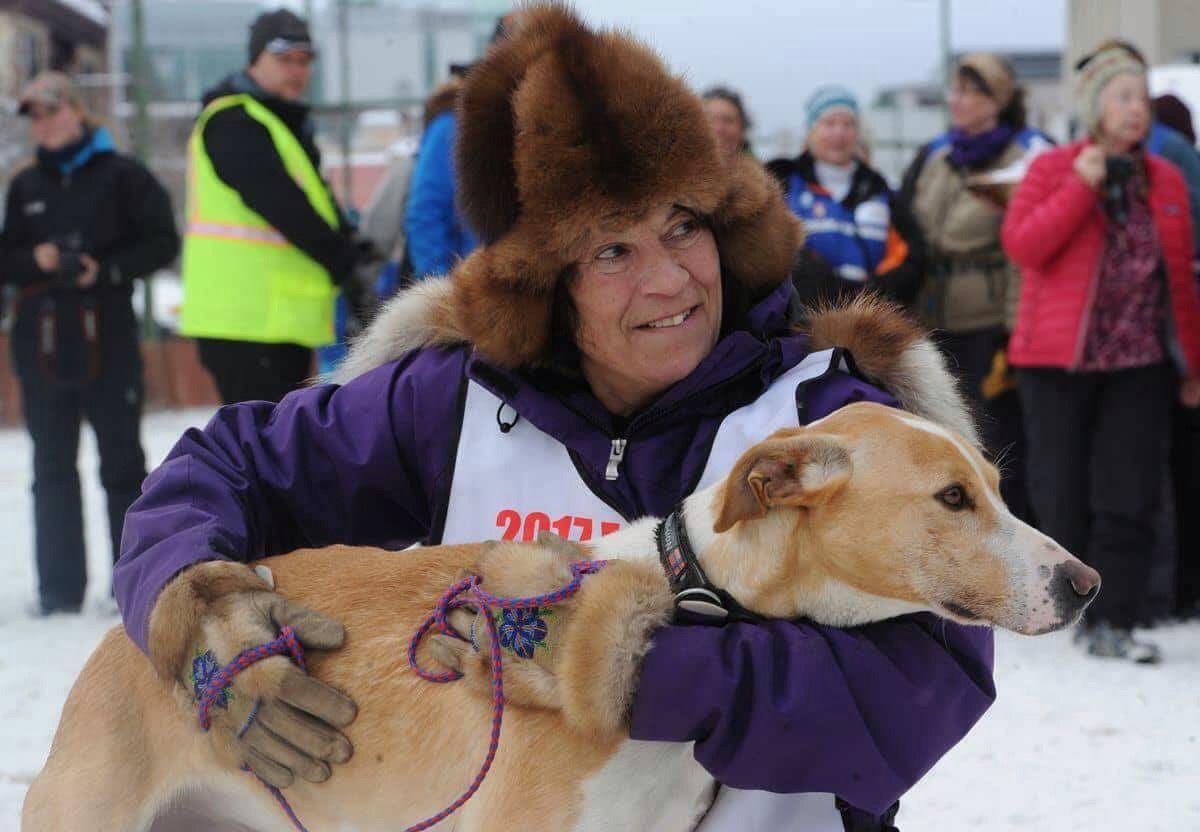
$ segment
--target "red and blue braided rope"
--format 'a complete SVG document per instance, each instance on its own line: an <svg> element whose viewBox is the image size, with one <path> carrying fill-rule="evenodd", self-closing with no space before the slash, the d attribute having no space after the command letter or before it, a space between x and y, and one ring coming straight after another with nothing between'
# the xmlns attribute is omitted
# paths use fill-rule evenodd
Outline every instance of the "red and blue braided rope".
<svg viewBox="0 0 1200 832"><path fill-rule="evenodd" d="M579 590L583 576L600 571L607 565L607 561L582 561L571 564L572 580L565 586L546 594L525 598L506 598L494 596L482 589L479 577L471 576L455 584L442 596L434 610L414 635L409 647L409 663L414 672L427 681L442 683L458 680L462 674L456 671L434 673L426 670L417 663L416 654L420 642L432 627L437 625L443 633L462 640L466 640L449 626L444 617L450 610L467 605L477 606L480 615L485 617L490 637L489 651L492 675L492 730L487 753L478 773L468 788L453 802L435 815L406 828L403 832L421 832L444 820L464 805L478 791L491 767L498 751L504 708L503 683L503 661L493 609L524 609L547 606L559 603L574 595ZM468 592L474 600L461 597Z"/></svg>
<svg viewBox="0 0 1200 832"><path fill-rule="evenodd" d="M480 788L494 761L498 751L504 711L503 676L503 659L493 609L525 609L555 605L571 597L579 590L583 577L602 570L608 561L582 561L571 564L572 580L565 586L545 594L526 598L507 598L495 596L482 589L478 576L470 576L454 584L439 600L433 612L421 625L410 641L408 659L411 669L422 678L435 683L453 682L463 676L459 671L430 672L420 666L416 657L419 644L435 625L442 633L466 641L446 621L447 612L463 606L475 606L486 619L490 637L489 653L492 675L492 725L487 754L474 780L460 796L437 814L406 828L403 832L422 832L446 819L469 801ZM277 639L242 652L213 677L200 697L198 710L201 727L206 731L211 727L211 707L237 674L256 662L276 655L289 654L301 669L305 669L303 650L291 627L283 626ZM291 807L281 790L261 778L247 766L242 766L265 786L299 832L308 832Z"/></svg>
<svg viewBox="0 0 1200 832"><path fill-rule="evenodd" d="M288 654L302 670L306 669L303 650L291 627L284 625L276 639L243 651L210 679L198 701L198 715L201 728L207 732L211 726L211 707L232 682L234 677L254 663L273 656ZM269 783L244 764L241 769L250 773L264 785L299 832L308 832L293 810L279 788ZM239 738L243 735L257 714L261 702L256 702L250 716L238 733Z"/></svg>

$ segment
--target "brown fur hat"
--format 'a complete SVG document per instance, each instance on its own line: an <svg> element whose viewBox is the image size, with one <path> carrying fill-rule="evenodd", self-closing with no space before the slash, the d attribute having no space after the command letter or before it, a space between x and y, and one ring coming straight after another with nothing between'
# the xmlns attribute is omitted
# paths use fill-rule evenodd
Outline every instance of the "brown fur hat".
<svg viewBox="0 0 1200 832"><path fill-rule="evenodd" d="M742 157L729 169L721 163L698 97L647 47L626 34L591 30L566 6L552 2L524 7L512 37L497 42L469 73L459 97L456 154L459 208L483 244L453 271L448 324L488 359L510 368L543 364L551 354L552 312L556 287L593 228L631 225L659 206L678 205L695 212L711 226L720 252L723 280L736 282L758 297L786 279L803 238L800 225L786 206L776 184L756 161Z"/></svg>

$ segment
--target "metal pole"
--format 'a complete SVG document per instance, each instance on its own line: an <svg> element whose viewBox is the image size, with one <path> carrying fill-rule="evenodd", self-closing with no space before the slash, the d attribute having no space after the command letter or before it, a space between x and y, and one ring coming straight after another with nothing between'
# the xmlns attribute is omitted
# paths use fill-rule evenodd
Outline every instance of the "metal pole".
<svg viewBox="0 0 1200 832"><path fill-rule="evenodd" d="M940 50L942 68L943 91L948 91L953 80L953 58L951 48L951 36L950 32L951 18L951 0L940 0L939 8ZM944 93L943 104L948 119L948 93Z"/></svg>
<svg viewBox="0 0 1200 832"><path fill-rule="evenodd" d="M149 164L150 142L147 103L149 79L145 40L144 0L132 0L132 56L133 62L131 78L134 95L135 115L133 135L133 154L144 164ZM153 315L153 292L152 277L148 274L143 280L143 309L142 334L144 339L152 339L158 336Z"/></svg>
<svg viewBox="0 0 1200 832"><path fill-rule="evenodd" d="M353 178L351 165L350 96L349 16L349 0L339 0L338 10L339 42L339 73L341 106L339 122L342 157L342 188L344 207L350 210Z"/></svg>

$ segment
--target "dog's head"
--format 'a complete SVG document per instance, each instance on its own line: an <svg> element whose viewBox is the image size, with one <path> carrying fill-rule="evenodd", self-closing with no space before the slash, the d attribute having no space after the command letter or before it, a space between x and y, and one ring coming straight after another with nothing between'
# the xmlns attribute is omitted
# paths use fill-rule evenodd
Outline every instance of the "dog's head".
<svg viewBox="0 0 1200 832"><path fill-rule="evenodd" d="M929 421L880 405L862 403L848 406L807 427L780 431L743 454L726 481L713 490L714 540L706 546L704 565L710 577L749 607L772 617L806 616L833 625L853 625L910 611L929 610L956 621L1000 626L1027 635L1057 630L1074 623L1099 590L1100 575L1046 536L1015 517L999 497L999 474L977 449L957 435Z"/></svg>

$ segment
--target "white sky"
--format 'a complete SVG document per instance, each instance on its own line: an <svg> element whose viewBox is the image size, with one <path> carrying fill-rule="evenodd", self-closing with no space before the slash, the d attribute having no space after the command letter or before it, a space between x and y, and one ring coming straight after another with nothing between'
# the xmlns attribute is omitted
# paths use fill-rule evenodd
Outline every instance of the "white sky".
<svg viewBox="0 0 1200 832"><path fill-rule="evenodd" d="M576 8L592 23L627 27L656 48L676 71L684 72L697 89L720 83L740 90L761 134L803 125L803 103L811 91L824 83L840 83L855 89L865 107L877 87L931 79L937 67L940 45L938 0L574 0ZM1066 38L1066 0L951 0L951 50L1020 50L1061 48ZM414 5L504 9L503 0L386 0ZM262 0L268 6L288 5L303 12L304 0ZM318 8L330 0L314 0Z"/></svg>
<svg viewBox="0 0 1200 832"><path fill-rule="evenodd" d="M802 104L813 89L825 83L842 83L857 91L864 105L877 87L932 78L939 63L939 0L725 0L718 2L675 0L578 0L577 7L593 22L627 26L658 49L675 69L685 72L697 89L721 82L740 90L761 132L768 133L780 127L802 125ZM1066 37L1066 0L959 0L951 3L951 48L955 51L974 49L1061 49Z"/></svg>

